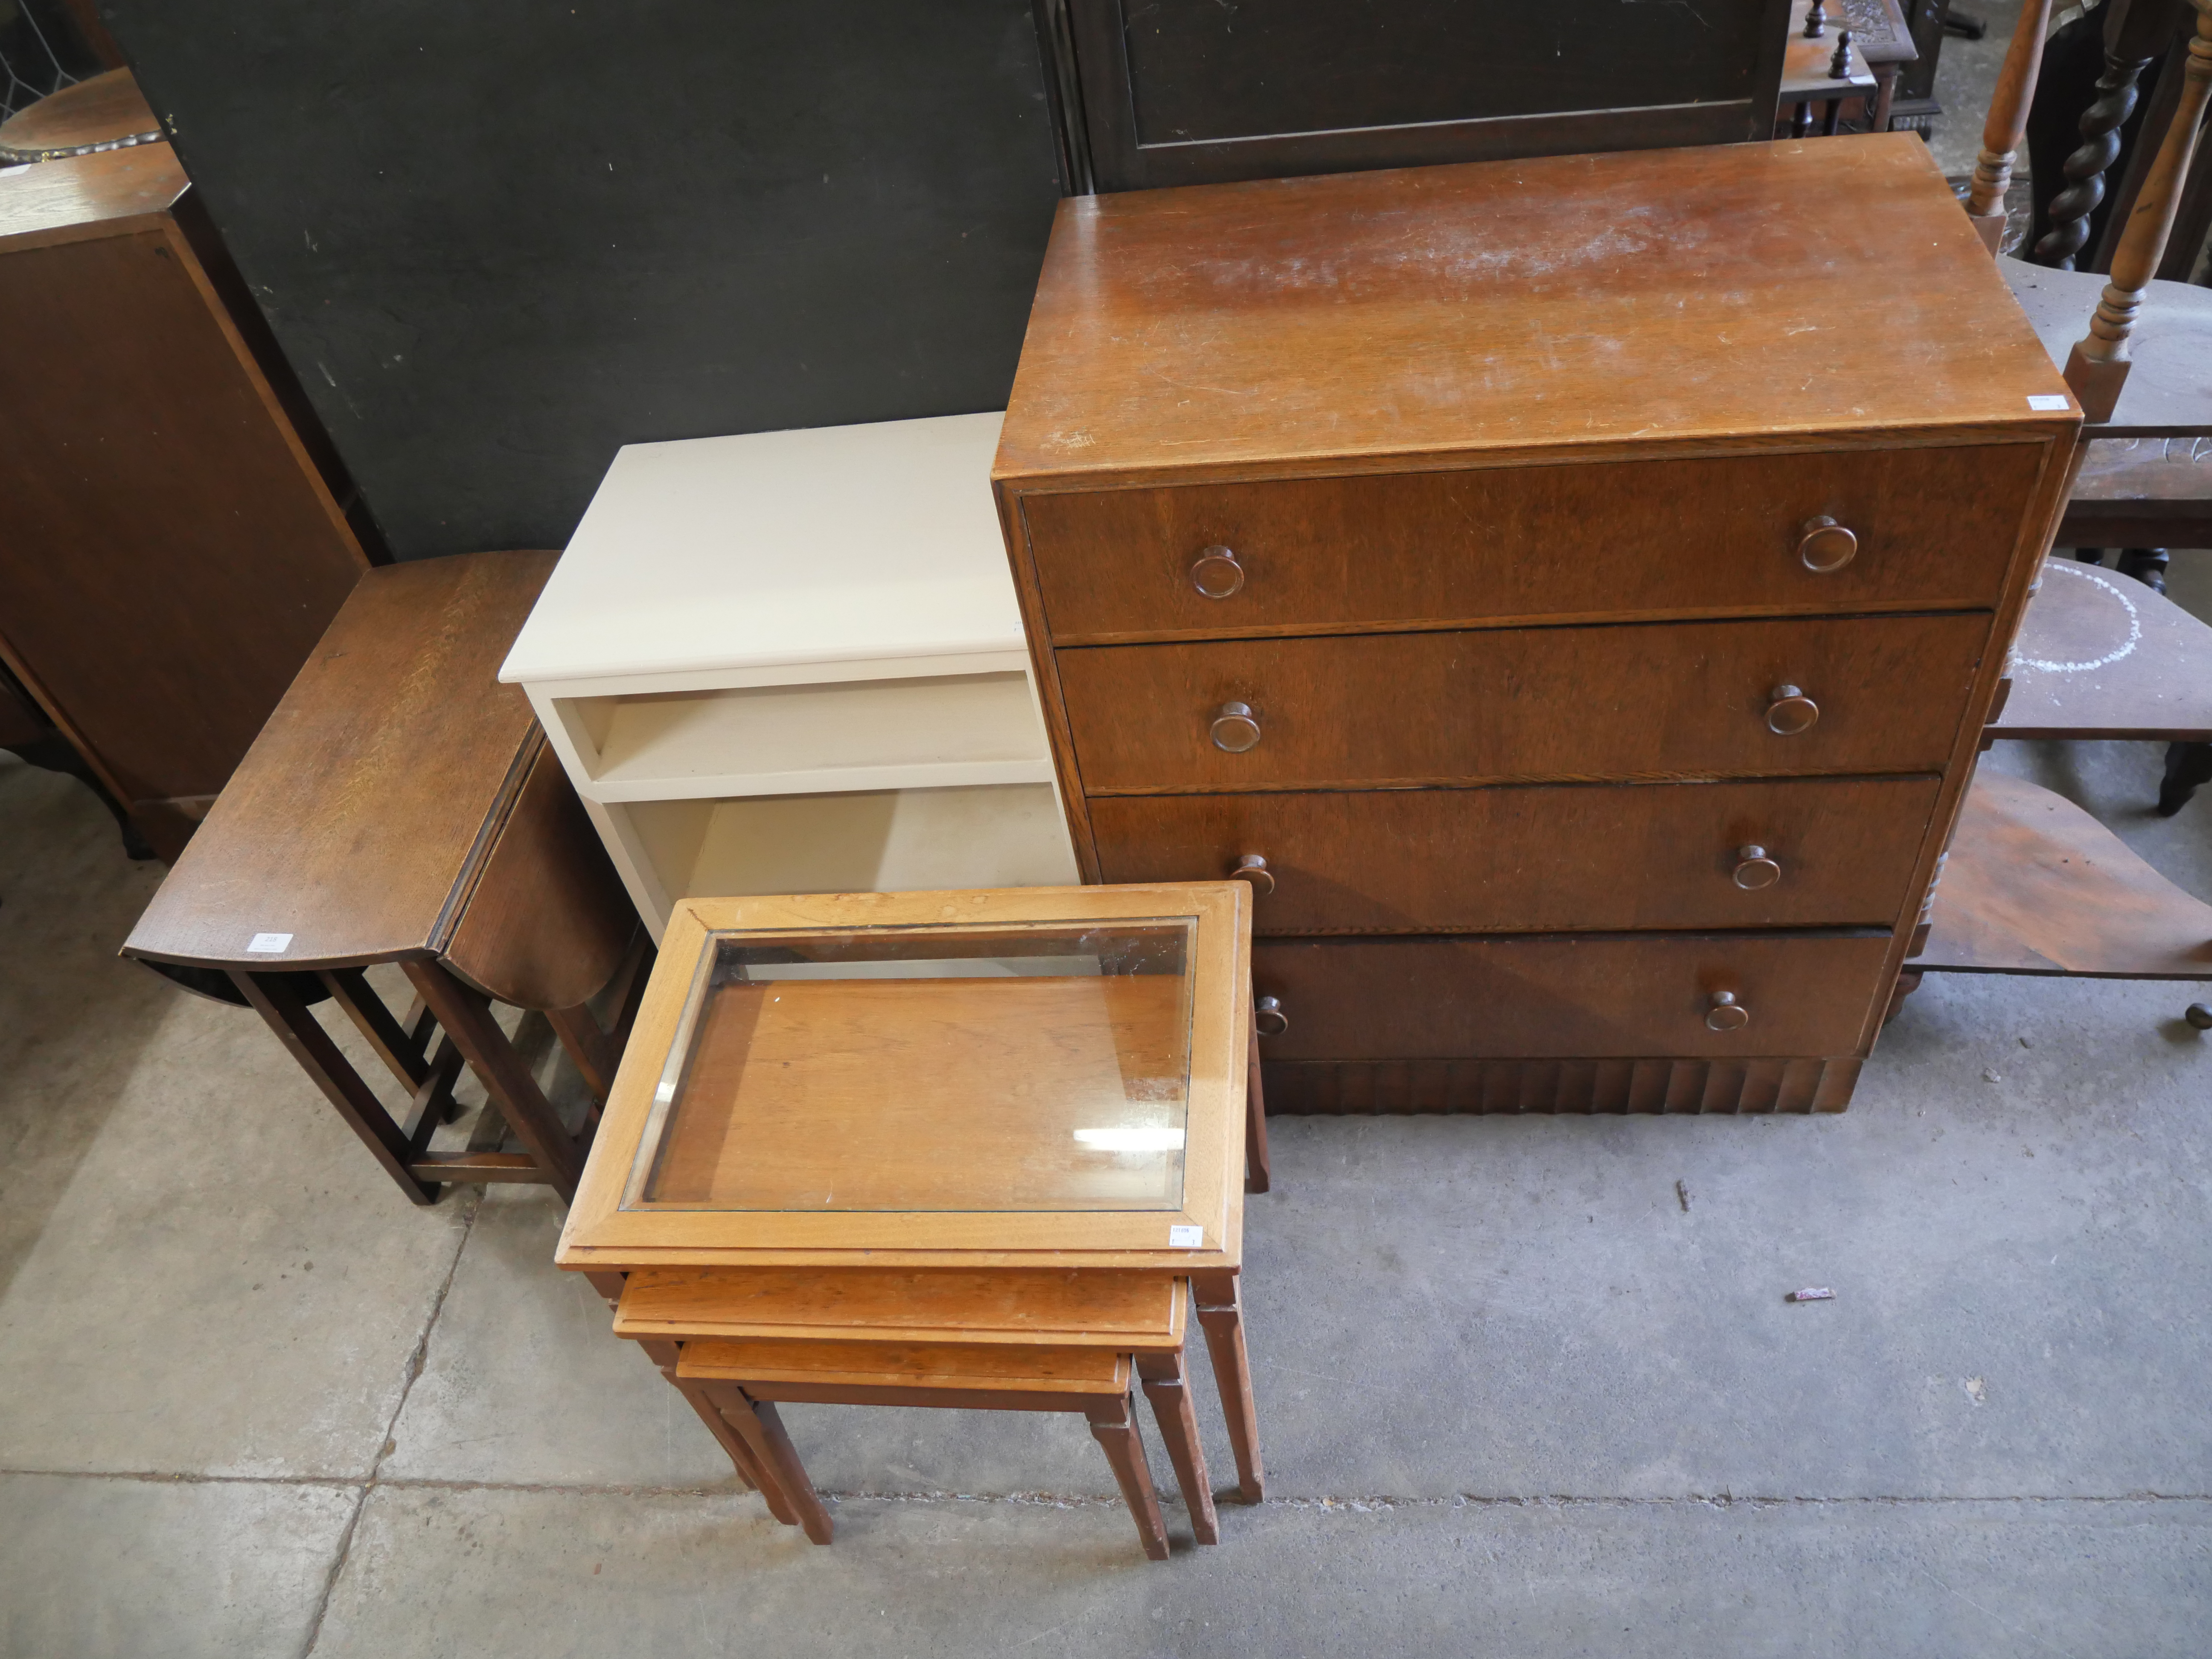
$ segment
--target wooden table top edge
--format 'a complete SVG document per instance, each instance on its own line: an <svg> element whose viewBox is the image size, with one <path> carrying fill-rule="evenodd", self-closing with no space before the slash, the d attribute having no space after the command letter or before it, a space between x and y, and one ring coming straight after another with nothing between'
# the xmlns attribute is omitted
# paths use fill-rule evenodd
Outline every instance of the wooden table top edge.
<svg viewBox="0 0 2212 1659"><path fill-rule="evenodd" d="M1400 447L1349 447L1168 463L1012 458L1001 450L991 470L992 484L1018 495L1297 478L1347 477L1392 473L1488 470L1522 466L1585 465L1595 460L1719 459L1759 453L1800 453L2051 441L2081 428L2083 416L2053 366L2045 395L2068 397L2065 409L2023 410L2017 419L1982 415L1932 418L1903 426L1813 421L1749 434L1721 427L1686 429L1661 435L1600 434L1577 440L1534 439L1524 443L1483 441Z"/></svg>

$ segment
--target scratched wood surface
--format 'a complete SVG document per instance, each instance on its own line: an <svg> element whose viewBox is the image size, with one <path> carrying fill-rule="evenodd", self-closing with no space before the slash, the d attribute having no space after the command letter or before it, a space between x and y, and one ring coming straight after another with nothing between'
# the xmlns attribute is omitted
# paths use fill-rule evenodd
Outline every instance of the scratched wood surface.
<svg viewBox="0 0 2212 1659"><path fill-rule="evenodd" d="M1248 467L1312 471L1344 458L1851 431L1877 434L2021 423L2032 395L2065 395L2063 384L1915 134L1474 164L1071 198L1060 204L1001 441L996 475L1006 481ZM1837 258L1838 226L1881 225L1879 282L1862 259ZM2075 418L2063 404L2044 418L2055 434Z"/></svg>

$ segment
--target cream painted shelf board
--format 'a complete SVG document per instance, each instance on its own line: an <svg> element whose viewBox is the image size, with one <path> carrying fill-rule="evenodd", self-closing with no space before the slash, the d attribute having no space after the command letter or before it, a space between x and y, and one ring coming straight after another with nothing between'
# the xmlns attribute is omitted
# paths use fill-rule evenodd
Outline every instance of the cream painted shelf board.
<svg viewBox="0 0 2212 1659"><path fill-rule="evenodd" d="M574 706L569 732L586 768L588 792L603 802L1050 781L1052 771L1044 734L1025 674L1016 672L909 680L782 685L623 698L593 708Z"/></svg>
<svg viewBox="0 0 2212 1659"><path fill-rule="evenodd" d="M1079 877L1054 785L1029 784L814 795L641 802L599 809L624 819L622 842L638 857L632 888L650 894L652 903L641 902L657 936L675 898L797 892L878 891L1074 884Z"/></svg>

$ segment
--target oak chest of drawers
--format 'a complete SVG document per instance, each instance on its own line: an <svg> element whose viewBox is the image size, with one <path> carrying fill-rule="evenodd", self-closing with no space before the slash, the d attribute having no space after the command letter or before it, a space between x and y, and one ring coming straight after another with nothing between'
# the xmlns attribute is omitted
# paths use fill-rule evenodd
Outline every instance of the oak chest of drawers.
<svg viewBox="0 0 2212 1659"><path fill-rule="evenodd" d="M1063 796L1087 879L1139 883L1245 875L1257 890L1254 964L1272 1109L1839 1109L1870 1049L1947 838L2031 580L2052 533L2081 416L1917 137L1895 135L1372 173L1072 199L1055 226L994 474Z"/></svg>

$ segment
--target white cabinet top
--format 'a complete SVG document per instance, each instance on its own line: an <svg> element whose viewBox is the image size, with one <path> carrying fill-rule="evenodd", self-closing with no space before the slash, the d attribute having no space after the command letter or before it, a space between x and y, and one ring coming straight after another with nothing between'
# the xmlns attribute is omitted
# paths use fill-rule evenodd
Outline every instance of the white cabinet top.
<svg viewBox="0 0 2212 1659"><path fill-rule="evenodd" d="M1024 635L989 481L1002 416L993 413L627 446L619 452L501 671L503 681L539 684L814 664L864 663L1024 652Z"/></svg>

